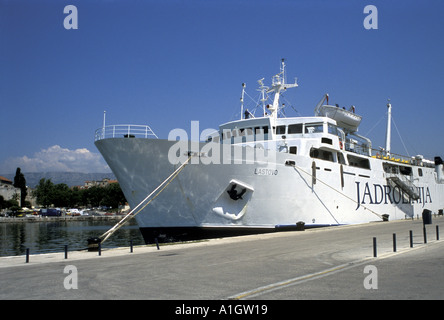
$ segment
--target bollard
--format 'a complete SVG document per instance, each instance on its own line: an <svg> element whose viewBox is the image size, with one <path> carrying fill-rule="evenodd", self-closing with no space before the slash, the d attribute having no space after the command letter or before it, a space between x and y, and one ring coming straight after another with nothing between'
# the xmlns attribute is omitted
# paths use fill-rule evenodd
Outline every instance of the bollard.
<svg viewBox="0 0 444 320"><path fill-rule="evenodd" d="M68 259L68 245L65 245L64 248L64 258L67 259Z"/></svg>
<svg viewBox="0 0 444 320"><path fill-rule="evenodd" d="M157 248L157 250L160 250L158 240L156 236L155 240Z"/></svg>
<svg viewBox="0 0 444 320"><path fill-rule="evenodd" d="M439 240L439 227L440 226L436 225L436 240Z"/></svg>
<svg viewBox="0 0 444 320"><path fill-rule="evenodd" d="M423 224L425 225L428 224L432 224L432 212L430 210L426 209L424 209L422 213Z"/></svg>
<svg viewBox="0 0 444 320"><path fill-rule="evenodd" d="M29 248L26 248L26 263L29 263Z"/></svg>
<svg viewBox="0 0 444 320"><path fill-rule="evenodd" d="M304 231L305 229L305 222L301 221L300 221L296 223L296 231Z"/></svg>
<svg viewBox="0 0 444 320"><path fill-rule="evenodd" d="M131 238L130 243L130 253L133 253L133 241Z"/></svg>
<svg viewBox="0 0 444 320"><path fill-rule="evenodd" d="M101 256L101 242L99 242L98 245L98 255Z"/></svg>
<svg viewBox="0 0 444 320"><path fill-rule="evenodd" d="M397 234L393 233L393 252L396 252L397 251L396 244L396 235Z"/></svg>
<svg viewBox="0 0 444 320"><path fill-rule="evenodd" d="M86 241L88 241L88 251L97 251L101 242L101 238L97 237L92 237L94 238L90 238Z"/></svg>
<svg viewBox="0 0 444 320"><path fill-rule="evenodd" d="M373 237L373 256L376 257L377 257L377 244L376 237Z"/></svg>
<svg viewBox="0 0 444 320"><path fill-rule="evenodd" d="M427 244L427 237L426 228L424 224L423 226L423 230L424 244Z"/></svg>
<svg viewBox="0 0 444 320"><path fill-rule="evenodd" d="M412 230L409 231L410 239L410 247L413 248L413 234Z"/></svg>

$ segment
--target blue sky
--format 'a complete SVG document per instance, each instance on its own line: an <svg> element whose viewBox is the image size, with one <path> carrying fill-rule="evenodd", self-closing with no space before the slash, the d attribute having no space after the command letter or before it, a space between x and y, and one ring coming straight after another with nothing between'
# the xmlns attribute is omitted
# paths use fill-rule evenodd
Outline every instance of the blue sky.
<svg viewBox="0 0 444 320"><path fill-rule="evenodd" d="M442 105L444 86L444 2L439 0L410 1L308 0L297 1L283 0L149 0L145 1L125 0L56 0L14 1L0 0L0 173L13 173L18 165L25 171L71 171L96 172L108 170L94 144L94 131L102 125L103 111L107 111L107 124L149 124L159 137L166 138L170 130L177 128L190 129L190 121L200 120L200 129L217 128L219 124L233 120L239 112L241 85L245 81L249 95L256 97L257 80L264 77L267 85L278 71L281 58L286 58L288 80L298 77L299 87L284 94L300 115L311 116L315 105L325 92L330 94L330 102L348 107L353 104L364 118L358 133L371 137L374 148L385 144L385 119L387 98L392 99L394 124L393 128L392 152L412 155L421 154L431 158L436 155L444 156L442 136L444 113ZM378 10L378 29L366 30L363 25L365 5L374 4ZM62 24L66 16L62 11L66 5L75 5L78 10L78 29L66 30ZM395 128L402 134L402 143ZM292 108L286 114L295 115Z"/></svg>

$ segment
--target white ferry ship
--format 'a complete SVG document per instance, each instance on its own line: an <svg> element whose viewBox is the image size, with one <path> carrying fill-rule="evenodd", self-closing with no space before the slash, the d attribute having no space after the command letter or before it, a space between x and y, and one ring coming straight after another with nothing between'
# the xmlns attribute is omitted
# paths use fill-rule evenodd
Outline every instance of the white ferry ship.
<svg viewBox="0 0 444 320"><path fill-rule="evenodd" d="M180 167L180 172L163 185L161 191L150 203L143 206L135 217L146 242L163 235L187 239L204 236L209 237L222 235L267 232L301 228L363 223L377 221L411 218L422 214L424 210L441 215L444 207L444 180L443 163L440 157L435 157L434 161L426 160L422 156L404 157L392 154L390 148L391 106L388 102L387 138L386 149L372 149L371 140L357 133L361 118L352 107L348 110L328 104L328 94L324 95L315 108L315 117L278 117L283 106L280 101L281 93L288 89L298 87L297 83L286 83L285 64L282 60L280 73L273 77L271 87L266 87L262 79L258 81L262 98L259 103L260 117L244 108L244 84L241 101L241 119L223 124L204 141L188 139L182 130L173 130L168 139L158 139L149 126L121 125L104 126L96 131L95 144L114 173L131 207L135 208L172 173ZM267 104L268 97L273 99Z"/></svg>

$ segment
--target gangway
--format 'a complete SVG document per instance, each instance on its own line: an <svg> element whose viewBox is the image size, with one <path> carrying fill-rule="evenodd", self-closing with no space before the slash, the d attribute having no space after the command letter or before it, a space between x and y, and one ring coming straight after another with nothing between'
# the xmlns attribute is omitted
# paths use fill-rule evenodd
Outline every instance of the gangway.
<svg viewBox="0 0 444 320"><path fill-rule="evenodd" d="M387 176L387 180L400 188L406 193L410 196L411 199L416 200L420 198L420 193L419 195L418 189L413 182L412 182L403 175L402 174L392 173L388 173Z"/></svg>

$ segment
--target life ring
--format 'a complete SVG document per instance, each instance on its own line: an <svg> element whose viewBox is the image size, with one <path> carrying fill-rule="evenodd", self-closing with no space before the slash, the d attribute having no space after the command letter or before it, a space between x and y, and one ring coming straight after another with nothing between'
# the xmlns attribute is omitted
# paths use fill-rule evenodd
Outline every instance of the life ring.
<svg viewBox="0 0 444 320"><path fill-rule="evenodd" d="M341 150L343 149L343 145L342 141L339 141L339 145Z"/></svg>

